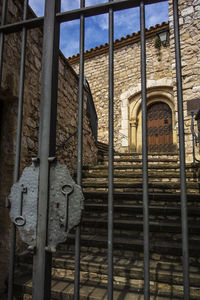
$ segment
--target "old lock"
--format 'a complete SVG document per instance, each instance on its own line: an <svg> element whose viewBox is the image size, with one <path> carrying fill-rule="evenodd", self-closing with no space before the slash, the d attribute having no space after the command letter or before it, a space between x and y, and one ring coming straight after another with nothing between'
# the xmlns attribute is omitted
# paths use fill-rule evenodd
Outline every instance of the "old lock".
<svg viewBox="0 0 200 300"><path fill-rule="evenodd" d="M74 188L71 184L65 184L64 186L63 184L61 191L64 196L65 196L66 200L66 215L65 230L66 231L68 230L68 226L69 212L69 195L73 192Z"/></svg>

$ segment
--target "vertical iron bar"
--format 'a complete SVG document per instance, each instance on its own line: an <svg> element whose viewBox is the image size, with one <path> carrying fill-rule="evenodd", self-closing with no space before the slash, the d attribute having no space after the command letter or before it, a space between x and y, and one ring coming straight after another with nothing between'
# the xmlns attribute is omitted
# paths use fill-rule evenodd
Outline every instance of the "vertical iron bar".
<svg viewBox="0 0 200 300"><path fill-rule="evenodd" d="M141 79L142 101L142 145L143 179L143 209L144 231L144 298L145 300L149 299L149 214L148 201L149 203L148 194L148 155L147 132L147 110L146 87L146 48L145 25L145 10L144 1L142 0L140 3L140 19L141 41Z"/></svg>
<svg viewBox="0 0 200 300"><path fill-rule="evenodd" d="M1 88L2 80L2 76L3 62L3 58L4 42L4 34L2 31L0 34L0 86ZM7 10L8 0L3 0L2 7L2 11L1 26L5 25L6 23L6 16Z"/></svg>
<svg viewBox="0 0 200 300"><path fill-rule="evenodd" d="M199 155L200 153L200 136L199 125L197 125L198 127L198 136L199 150Z"/></svg>
<svg viewBox="0 0 200 300"><path fill-rule="evenodd" d="M26 53L26 49L27 31L25 27L23 27L22 32L21 58L20 67L20 84L19 88L18 111L17 128L16 143L16 151L15 160L14 177L14 181L15 183L19 179L20 167L21 145L22 130L23 110L24 88L25 65ZM14 224L12 222L11 227L10 238L11 242L10 247L10 257L9 268L8 291L8 300L14 299L13 298L13 294L14 272L14 259L15 255L16 239L16 228ZM24 7L23 20L27 19L28 4L28 0L24 0Z"/></svg>
<svg viewBox="0 0 200 300"><path fill-rule="evenodd" d="M193 152L193 163L194 165L196 160L195 157L195 139L194 124L194 112L191 112L191 117L192 115L191 122L191 126L192 138Z"/></svg>
<svg viewBox="0 0 200 300"><path fill-rule="evenodd" d="M109 9L109 152L108 175L108 300L113 300L113 135L114 137L113 129L113 125L114 109L113 105L114 91L114 76L113 72L114 64L113 38L114 34L114 26L113 9ZM114 0L110 0L111 3Z"/></svg>
<svg viewBox="0 0 200 300"><path fill-rule="evenodd" d="M85 28L85 20L84 15L80 15L80 54L79 77L79 83L78 106L78 142L77 165L77 184L81 186L82 184L82 171L83 149L83 104L84 92L83 88L84 84L84 50ZM79 295L80 275L80 225L76 227L75 242L75 268L74 295L74 299L77 300L79 299ZM80 0L80 6L81 8L85 7L85 0Z"/></svg>
<svg viewBox="0 0 200 300"><path fill-rule="evenodd" d="M179 141L180 163L180 167L181 201L181 211L182 233L182 244L183 266L184 288L184 299L189 300L190 295L189 272L189 260L188 237L188 231L187 208L187 200L186 183L185 160L185 149L184 126L183 101L182 81L181 62L180 40L179 29L179 25L178 4L178 0L173 0L173 13L174 27L175 45L176 67L177 92L178 109Z"/></svg>
<svg viewBox="0 0 200 300"><path fill-rule="evenodd" d="M37 223L36 254L34 254L33 265L33 300L50 300L51 292L51 267L52 257L51 253L46 252L45 248L48 244L48 216L49 194L49 179L50 167L48 158L55 155L56 136L55 131L57 111L56 109L57 105L58 55L59 55L59 25L56 21L56 13L60 11L60 0L45 0L45 11L43 37L42 77L41 90L40 117L40 128L39 149L40 165L39 188L38 210Z"/></svg>
<svg viewBox="0 0 200 300"><path fill-rule="evenodd" d="M20 165L20 160L21 144L22 126L23 108L24 88L25 67L26 51L27 31L27 30L24 26L22 32L22 41L21 54L20 73L20 82L19 91L18 110L18 118L17 133L16 152L16 157L15 162L16 166L15 167L14 180L17 181L19 177ZM24 0L24 9L23 20L26 20L27 16L28 2L28 0Z"/></svg>

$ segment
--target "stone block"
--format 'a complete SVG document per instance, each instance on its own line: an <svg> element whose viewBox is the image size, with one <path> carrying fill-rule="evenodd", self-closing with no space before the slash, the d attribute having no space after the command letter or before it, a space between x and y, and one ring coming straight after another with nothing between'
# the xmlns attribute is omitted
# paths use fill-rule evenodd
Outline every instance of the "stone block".
<svg viewBox="0 0 200 300"><path fill-rule="evenodd" d="M124 138L122 140L122 145L123 147L127 147L128 145L128 139Z"/></svg>
<svg viewBox="0 0 200 300"><path fill-rule="evenodd" d="M192 89L193 92L200 92L200 86L194 86Z"/></svg>
<svg viewBox="0 0 200 300"><path fill-rule="evenodd" d="M200 5L200 0L194 0L193 3L194 7L196 5Z"/></svg>
<svg viewBox="0 0 200 300"><path fill-rule="evenodd" d="M186 8L181 11L182 18L183 17L187 16L193 13L194 11L194 10L193 6L190 6Z"/></svg>
<svg viewBox="0 0 200 300"><path fill-rule="evenodd" d="M200 17L200 10L199 10L195 12L193 16L194 19L199 19Z"/></svg>

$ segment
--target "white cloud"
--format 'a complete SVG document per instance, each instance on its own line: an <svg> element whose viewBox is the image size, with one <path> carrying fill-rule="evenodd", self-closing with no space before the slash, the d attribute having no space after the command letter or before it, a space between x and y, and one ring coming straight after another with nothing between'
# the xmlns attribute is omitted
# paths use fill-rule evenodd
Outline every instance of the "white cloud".
<svg viewBox="0 0 200 300"><path fill-rule="evenodd" d="M162 23L164 21L168 22L168 2L161 2L163 3L158 3L151 5L147 5L146 8L146 27L154 26L154 25Z"/></svg>
<svg viewBox="0 0 200 300"><path fill-rule="evenodd" d="M61 26L60 44L60 48L65 56L68 57L79 52L79 21L76 20L71 22L63 23Z"/></svg>
<svg viewBox="0 0 200 300"><path fill-rule="evenodd" d="M86 23L88 19L89 22L87 23L90 23L92 25L93 22L93 26L92 27L96 26L97 27L101 30L107 30L108 28L108 14L102 14L104 15L99 15L92 17L88 18L86 21Z"/></svg>
<svg viewBox="0 0 200 300"><path fill-rule="evenodd" d="M104 14L97 16L86 18L85 49L89 49L100 45L108 42L108 14ZM140 30L139 17L139 8L130 9L119 11L114 13L114 38L117 39L137 31ZM68 22L61 24L61 38L60 47L64 54L68 57L79 52L79 33L80 21L78 20ZM168 2L164 2L151 5L146 5L146 27L149 27L158 24L162 23L164 21L168 21ZM62 0L62 11L66 11L79 8L80 6L80 0ZM30 4L33 9L38 16L43 15L44 9L44 0L30 0ZM98 4L108 2L108 0L85 0L85 5L89 6Z"/></svg>
<svg viewBox="0 0 200 300"><path fill-rule="evenodd" d="M45 1L43 0L30 0L29 3L29 4L33 10L36 14L38 16L43 16L44 14L44 9Z"/></svg>
<svg viewBox="0 0 200 300"><path fill-rule="evenodd" d="M62 47L62 51L66 58L67 57L73 56L73 55L78 53L79 51L79 41L75 40L71 40Z"/></svg>
<svg viewBox="0 0 200 300"><path fill-rule="evenodd" d="M86 6L93 6L94 5L104 3L109 1L107 0L86 0L85 3Z"/></svg>
<svg viewBox="0 0 200 300"><path fill-rule="evenodd" d="M63 11L67 11L79 8L80 6L80 0L71 0L73 1L66 0L62 0L61 3L61 10Z"/></svg>
<svg viewBox="0 0 200 300"><path fill-rule="evenodd" d="M61 24L61 26L63 29L63 31L66 27L67 30L72 27L77 26L79 27L80 21L78 20L74 20L72 21L66 22Z"/></svg>
<svg viewBox="0 0 200 300"><path fill-rule="evenodd" d="M133 8L131 9L125 10L117 12L114 15L115 36L115 38L120 38L120 37L125 35L130 34L139 30L139 9L137 8Z"/></svg>

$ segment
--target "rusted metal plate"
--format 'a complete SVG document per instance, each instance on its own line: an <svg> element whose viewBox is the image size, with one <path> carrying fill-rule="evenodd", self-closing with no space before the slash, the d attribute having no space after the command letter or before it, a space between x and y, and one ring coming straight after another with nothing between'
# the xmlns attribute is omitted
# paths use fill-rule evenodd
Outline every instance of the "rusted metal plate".
<svg viewBox="0 0 200 300"><path fill-rule="evenodd" d="M75 183L65 165L62 165L57 162L52 162L50 168L49 205L48 232L47 249L55 250L57 245L66 241L69 231L80 223L84 202L83 194L80 186ZM10 205L11 203L10 216L12 221L18 228L22 241L32 247L36 247L37 206L38 208L38 189L39 167L34 164L29 167L25 168L19 181L12 186L9 197Z"/></svg>
<svg viewBox="0 0 200 300"><path fill-rule="evenodd" d="M19 231L20 236L23 242L27 243L30 246L34 247L36 243L36 235L37 213L38 186L39 167L33 164L29 167L25 168L18 182L13 185L11 189L11 192L9 196L9 200L11 205L10 212L10 217L12 221L17 227Z"/></svg>
<svg viewBox="0 0 200 300"><path fill-rule="evenodd" d="M62 243L66 241L69 231L80 223L82 211L84 206L84 199L82 191L80 186L75 183L71 177L70 174L65 165L63 165L56 163L52 164L50 174L50 181L51 183L50 188L49 211L48 237L48 247L54 248L60 243Z"/></svg>

